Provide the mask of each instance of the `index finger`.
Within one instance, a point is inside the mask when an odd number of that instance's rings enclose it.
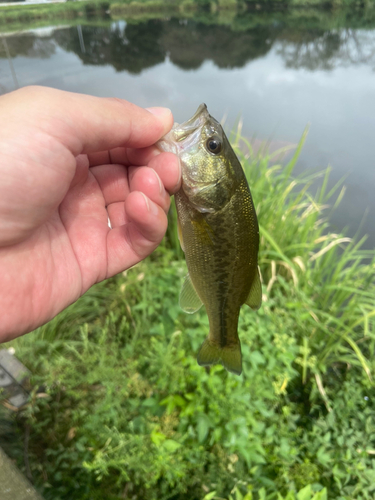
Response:
[[[24,88],[7,95],[4,105],[9,107],[9,116],[13,114],[15,109],[21,109],[24,123],[37,124],[45,132],[50,135],[53,130],[53,137],[57,139],[75,156],[84,153],[91,153],[125,146],[135,148],[143,148],[153,144],[170,130],[173,124],[173,117],[171,111],[166,108],[154,108],[144,109],[124,100],[115,98],[103,98],[57,90],[51,88],[34,86]]]
[[[151,159],[160,154],[160,150],[155,145],[144,148],[130,148],[122,147],[90,154],[88,156],[90,167],[107,164],[119,164],[127,166],[140,166],[147,165]]]

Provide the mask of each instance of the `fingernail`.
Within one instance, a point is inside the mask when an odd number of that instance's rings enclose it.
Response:
[[[149,212],[155,215],[158,215],[159,213],[159,209],[158,205],[153,202],[143,193],[140,194],[142,194],[144,198]]]
[[[170,109],[169,108],[161,107],[149,107],[151,108],[146,108],[148,111],[157,117],[161,119],[169,118],[169,117],[172,113]]]
[[[164,186],[160,178],[156,172],[154,170],[155,177],[157,178],[159,185],[159,191],[161,195],[164,194]]]
[[[181,179],[182,175],[182,171],[181,166],[179,159],[178,158],[178,162],[179,174],[178,181],[175,186],[174,188],[174,192],[176,192],[180,187]]]
[[[144,193],[141,192],[141,193],[144,198],[147,208],[148,211],[150,211],[150,207],[149,200]]]

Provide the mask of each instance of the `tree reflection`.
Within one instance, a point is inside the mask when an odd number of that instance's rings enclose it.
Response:
[[[165,58],[165,50],[161,47],[162,24],[158,21],[151,21],[135,25],[126,25],[120,22],[114,23],[109,27],[100,27],[82,26],[82,35],[85,51],[82,50],[79,34],[76,28],[72,28],[65,32],[56,32],[55,39],[58,44],[66,50],[76,53],[85,64],[100,65],[110,64],[118,71],[126,70],[131,73],[136,74],[147,68],[163,62]]]
[[[57,29],[48,36],[39,37],[36,32],[20,36],[7,36],[9,51],[12,57],[19,56],[46,58],[55,52],[56,43],[67,51],[77,54],[84,64],[97,65],[111,65],[118,71],[127,71],[134,74],[161,63],[168,57],[172,63],[185,70],[197,69],[207,60],[211,60],[218,68],[241,68],[250,61],[264,56],[272,49],[284,60],[287,67],[298,69],[303,68],[313,71],[319,69],[328,71],[340,65],[368,64],[375,69],[375,33],[370,30],[343,28],[327,28],[333,24],[332,18],[318,17],[295,17],[291,14],[273,13],[249,14],[234,18],[229,25],[219,25],[212,20],[184,20],[178,19],[148,20],[134,25],[123,21],[114,22],[102,21],[100,25],[75,26],[65,29]],[[1,51],[0,57],[6,57]],[[345,17],[343,23],[347,23]]]
[[[160,63],[168,56],[172,62],[181,68],[186,70],[198,68],[206,60],[212,60],[219,68],[231,68],[244,66],[248,61],[266,54],[271,47],[269,29],[258,28],[238,33],[228,27],[191,22],[181,22],[175,18],[167,22],[154,20],[138,24],[115,23],[108,27],[82,27],[82,37],[80,42],[80,33],[74,28],[55,33],[56,42],[67,51],[75,52],[85,64],[92,64],[96,65],[111,64],[117,71],[126,70],[131,73],[140,73],[142,70]],[[82,38],[85,44],[82,51]]]
[[[313,36],[301,35],[300,40],[290,40],[288,36],[280,36],[276,48],[277,53],[282,57],[285,62],[286,66],[295,69],[304,68],[312,71],[317,70],[331,70],[337,67],[361,64],[366,64],[375,69],[375,36],[373,31],[345,29],[324,32]]]
[[[206,25],[194,22],[180,23],[176,20],[171,20],[163,31],[162,44],[164,48],[168,53],[172,62],[183,69],[196,69],[206,60],[211,60],[220,68],[242,68],[246,63],[267,53],[272,45],[271,38],[271,30],[267,27],[256,27],[243,32],[237,32],[226,26],[212,25]]]
[[[9,53],[11,57],[24,56],[34,58],[40,58],[42,59],[50,57],[55,51],[56,46],[51,37],[41,37],[34,33],[26,33],[18,36],[14,35],[6,37]],[[0,51],[0,57],[5,58],[6,56],[5,51]]]

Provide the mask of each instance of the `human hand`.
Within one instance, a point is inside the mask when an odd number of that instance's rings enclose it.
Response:
[[[152,252],[162,239],[167,227],[167,215],[171,194],[179,189],[181,176],[177,158],[171,153],[159,153],[153,144],[171,129],[174,120],[170,111],[162,108],[152,108],[148,111],[122,100],[98,98],[39,87],[28,87],[0,97],[0,122],[2,127],[0,141],[0,343],[32,330],[48,321],[87,291],[94,284],[112,276],[134,265]],[[109,217],[112,229],[107,226]]]

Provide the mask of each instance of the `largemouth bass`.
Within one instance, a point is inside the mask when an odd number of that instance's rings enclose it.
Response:
[[[203,343],[197,357],[198,364],[204,366],[221,362],[228,371],[238,374],[242,372],[241,346],[237,331],[240,308],[245,303],[255,310],[260,307],[262,295],[257,261],[259,244],[259,228],[250,190],[243,170],[220,124],[208,113],[206,105],[202,104],[192,118],[181,124],[175,124],[172,129],[158,144],[160,150],[176,153],[180,159],[182,171],[182,187],[175,197],[178,216],[180,242],[185,255],[189,273],[185,279],[180,296],[180,305],[185,312],[194,313],[204,304],[208,315],[209,323],[209,336]]]

